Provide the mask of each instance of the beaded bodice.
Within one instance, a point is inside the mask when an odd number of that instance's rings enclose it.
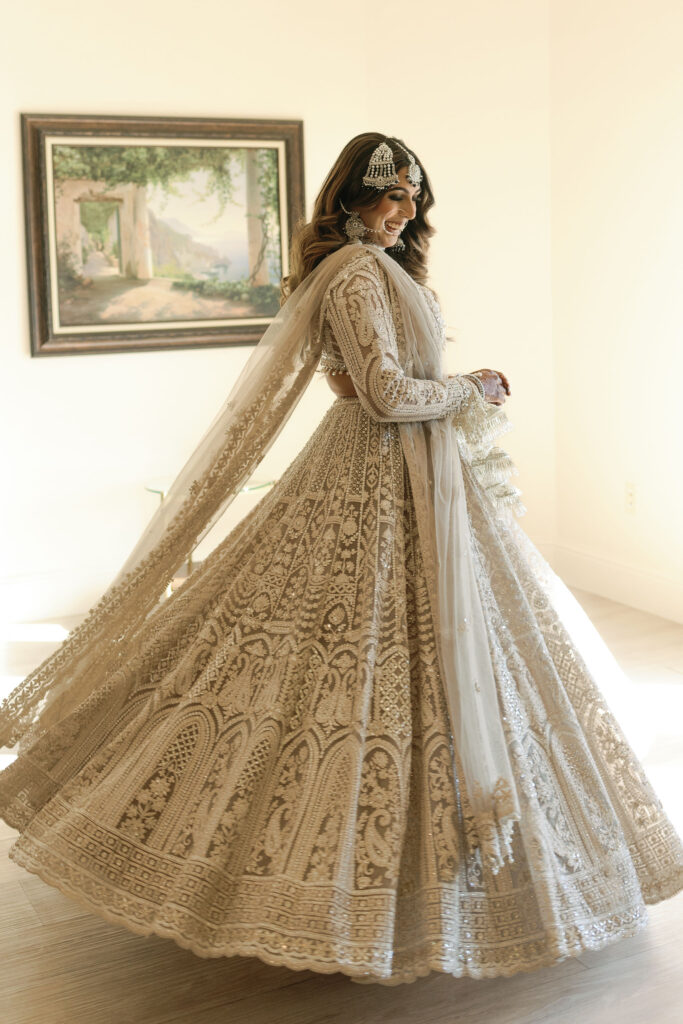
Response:
[[[406,369],[406,344],[398,297],[385,271],[368,245],[359,245],[353,258],[349,259],[331,282],[322,305],[318,326],[322,344],[320,371],[327,373],[349,373],[357,394],[366,411],[375,419],[395,422],[429,420],[462,410],[476,392],[475,386],[461,375],[439,380],[413,378]],[[436,297],[429,289],[422,287],[422,292],[435,320],[441,339],[445,344],[445,327]]]
[[[348,373],[347,368],[337,342],[335,338],[329,322],[325,319],[320,328],[322,335],[322,353],[320,361],[317,372],[335,374]]]
[[[340,374],[349,372],[337,338],[331,324],[328,306],[329,300],[333,295],[334,286],[338,285],[340,281],[334,281],[328,299],[323,305],[319,325],[322,343],[322,354],[318,369],[320,373]],[[398,311],[398,301],[385,275],[382,275],[396,336],[396,340],[400,361],[403,362],[405,349],[402,325]],[[445,324],[438,299],[433,291],[424,285],[417,284],[423,294],[438,326],[439,332],[445,345]]]

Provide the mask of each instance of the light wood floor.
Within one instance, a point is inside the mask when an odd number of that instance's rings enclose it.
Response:
[[[634,938],[538,972],[487,982],[434,974],[411,985],[394,988],[355,985],[341,975],[324,976],[269,967],[254,959],[203,960],[163,939],[138,937],[103,921],[15,865],[5,856],[16,834],[0,822],[0,932],[3,942],[0,963],[0,1024],[246,1024],[503,1024],[681,1024],[683,1020],[683,894],[650,909],[650,926]],[[683,689],[683,627],[593,596],[577,595],[632,680],[638,709],[650,713],[656,728],[642,759],[676,826],[683,829],[681,810]],[[8,646],[3,671],[16,679],[48,655],[51,644],[17,641]]]

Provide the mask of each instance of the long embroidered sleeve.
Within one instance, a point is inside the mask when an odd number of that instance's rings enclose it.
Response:
[[[442,418],[463,408],[472,398],[474,387],[471,382],[457,376],[444,381],[425,380],[407,376],[401,366],[397,331],[389,297],[379,266],[370,252],[361,251],[358,257],[331,284],[322,316],[323,330],[329,329],[339,351],[338,367],[344,366],[351,377],[362,405],[373,419],[386,422],[417,421]]]

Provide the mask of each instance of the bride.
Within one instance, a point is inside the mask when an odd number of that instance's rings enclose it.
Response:
[[[488,370],[448,377],[442,371],[444,327],[437,299],[426,283],[432,189],[422,164],[400,139],[367,132],[349,141],[322,186],[311,220],[296,233],[282,308],[254,351],[235,387],[111,586],[64,643],[9,696],[0,710],[1,740],[18,753],[0,777],[0,813],[20,833],[10,857],[90,909],[139,933],[165,936],[203,956],[255,956],[271,963],[393,984],[435,971],[486,978],[535,969],[633,934],[646,923],[646,908],[683,888],[683,847],[550,597],[555,578],[514,520],[520,496],[509,480],[511,461],[494,442],[507,426],[501,407],[511,390],[504,374]],[[319,366],[338,397],[278,483],[168,600],[164,589],[187,555],[213,525],[273,442]]]

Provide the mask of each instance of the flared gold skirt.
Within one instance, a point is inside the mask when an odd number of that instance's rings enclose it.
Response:
[[[278,483],[182,586],[144,622],[127,664],[0,775],[0,812],[20,833],[11,858],[104,917],[140,933],[166,936],[202,956],[254,955],[270,963],[397,984],[435,970],[481,978],[531,970],[634,933],[646,922],[645,904],[668,897],[683,887],[683,849],[656,796],[535,574],[518,526],[497,519],[471,474],[465,474],[479,582],[522,814],[514,839],[514,863],[492,875],[465,842],[458,797],[458,753],[452,746],[415,511],[397,425],[373,421],[356,400],[340,398]]]

